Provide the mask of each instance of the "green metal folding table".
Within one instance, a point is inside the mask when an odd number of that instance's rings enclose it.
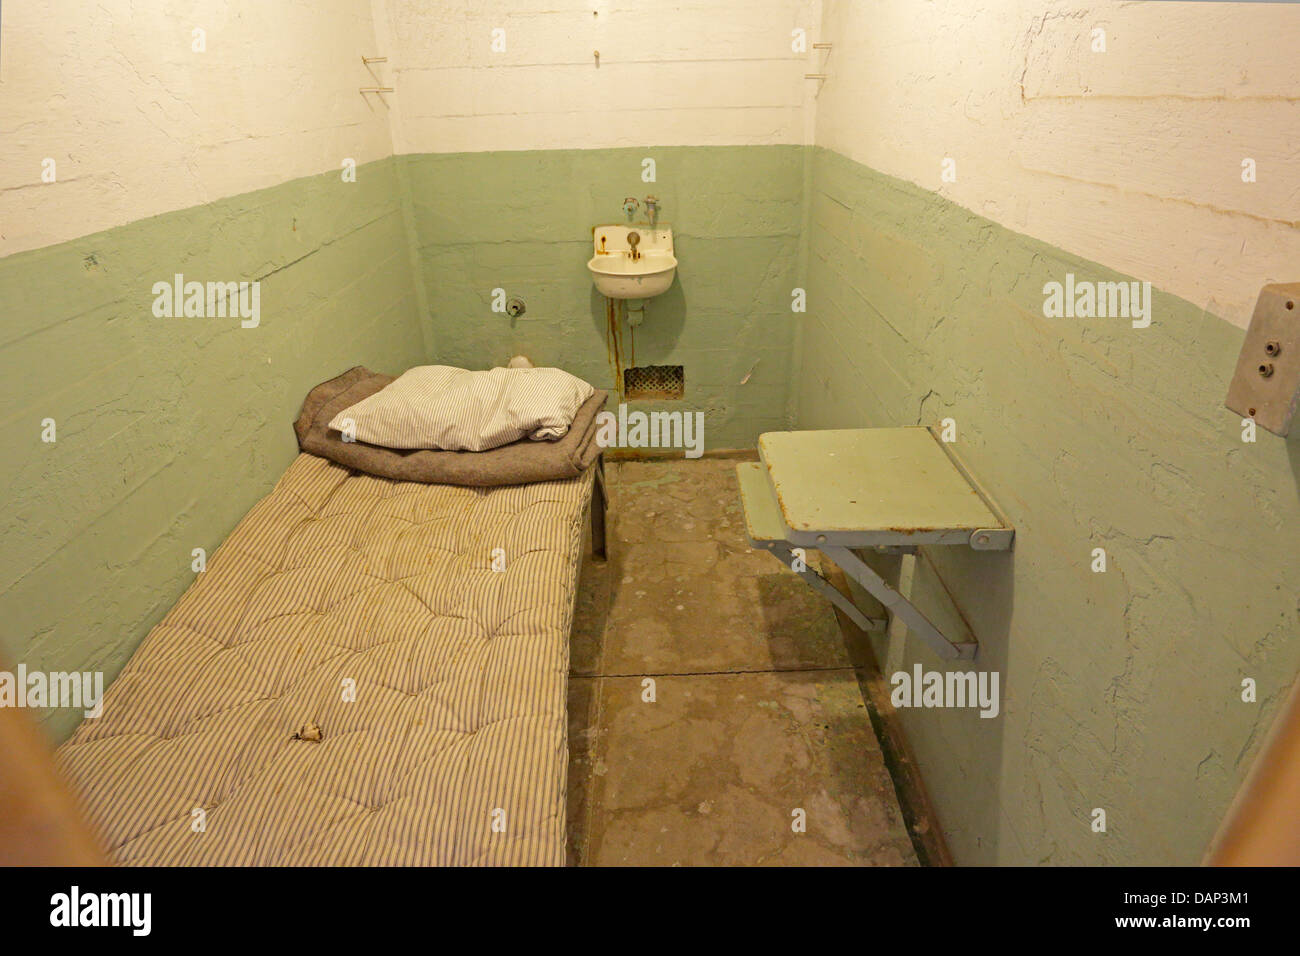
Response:
[[[1014,542],[1014,528],[945,442],[928,427],[769,432],[759,437],[760,463],[742,463],[737,469],[750,546],[770,551],[866,630],[882,627],[885,621],[868,617],[796,554],[795,549],[812,548],[823,552],[943,658],[972,659],[979,648],[972,634],[952,641],[904,596],[893,588],[854,552],[866,548],[895,553],[912,553],[924,545],[967,546],[978,551],[1010,550]]]

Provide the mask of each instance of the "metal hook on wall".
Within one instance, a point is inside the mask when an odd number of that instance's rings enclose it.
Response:
[[[362,63],[366,66],[370,73],[375,79],[379,79],[378,75],[373,69],[369,69],[371,64],[378,63],[386,63],[389,59],[385,56],[366,56],[361,56]],[[359,88],[360,93],[364,94],[369,93],[389,93],[394,92],[394,88],[390,86],[377,86],[373,87],[365,87]]]
[[[824,73],[804,73],[805,79],[814,79],[823,80],[828,79],[828,74]],[[816,50],[818,49],[831,50],[834,46],[829,42],[814,42],[811,47]]]

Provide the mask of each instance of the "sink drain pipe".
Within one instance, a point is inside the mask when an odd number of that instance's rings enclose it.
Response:
[[[630,327],[636,327],[644,322],[646,301],[645,299],[629,299],[624,301],[627,312],[627,320]]]

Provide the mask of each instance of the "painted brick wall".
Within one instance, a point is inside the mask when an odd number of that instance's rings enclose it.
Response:
[[[376,31],[390,58],[383,76],[394,81],[393,132],[395,153],[410,153],[696,145],[787,144],[807,141],[813,88],[802,78],[810,53],[792,50],[792,30],[805,29],[814,40],[821,4],[815,0],[445,0],[374,0]]]
[[[938,588],[949,589],[982,644],[975,668],[1001,674],[1002,713],[990,720],[971,710],[900,710],[954,857],[963,864],[1193,864],[1198,861],[1300,665],[1300,571],[1293,560],[1300,517],[1300,443],[1259,432],[1257,443],[1243,443],[1240,418],[1221,407],[1243,333],[1223,319],[1157,289],[1151,328],[1134,329],[1129,320],[1044,318],[1042,285],[1068,272],[1102,282],[1131,278],[1000,226],[932,193],[818,148],[809,201],[809,304],[799,385],[799,427],[816,428],[957,423],[958,449],[1017,526],[1016,547],[1011,555],[929,548],[912,593],[921,607],[938,607]],[[945,666],[915,638],[876,642],[887,672]],[[1258,682],[1258,702],[1241,701],[1244,678]],[[1107,833],[1091,831],[1095,807],[1107,812]],[[1107,571],[1093,573],[1094,548],[1106,549]]]
[[[836,45],[826,58],[827,79],[817,95],[815,142],[873,169],[924,186],[1004,226],[1147,280],[1240,326],[1248,323],[1260,285],[1294,279],[1300,254],[1300,174],[1300,59],[1293,55],[1300,29],[1300,11],[1291,3],[1081,3],[1076,0],[936,0],[921,5],[907,0],[824,0],[823,35]],[[1256,162],[1256,182],[1243,182],[1242,161]],[[945,158],[955,162],[955,182],[941,177]]]
[[[182,209],[338,168],[346,157],[362,165],[391,154],[387,107],[379,98],[358,93],[375,82],[359,57],[373,54],[376,46],[370,8],[353,0],[314,0],[310,3],[210,0],[63,0],[59,3],[9,3],[4,6],[4,49],[0,64],[0,256],[57,243],[169,211]],[[55,161],[56,183],[42,181],[46,158]]]
[[[704,412],[707,448],[751,446],[761,431],[787,425],[794,332],[790,293],[797,283],[803,184],[802,144],[811,133],[813,87],[803,78],[813,51],[793,49],[792,30],[803,29],[808,45],[815,40],[821,5],[811,0],[729,0],[705,2],[605,0],[589,3],[375,0],[377,32],[391,55],[384,74],[396,88],[392,117],[394,145],[406,171],[412,233],[434,361],[488,367],[522,351],[539,364],[558,364],[609,389],[627,364],[683,364],[688,392],[674,407]],[[654,194],[663,204],[662,220],[674,228],[680,269],[674,289],[649,304],[645,325],[631,330],[621,318],[620,345],[611,344],[605,301],[595,293],[587,270],[593,225],[622,221],[622,199]],[[517,322],[489,309],[494,287],[525,298],[529,312]],[[656,160],[656,181],[642,181],[644,158]]]
[[[6,500],[0,568],[1,657],[37,670],[104,670],[107,680],[192,579],[192,549],[212,551],[297,452],[291,425],[308,387],[359,362],[395,372],[423,360],[426,351],[385,103],[358,90],[376,82],[359,58],[376,53],[371,10],[351,0],[323,0],[309,4],[105,0],[97,3],[5,4],[0,97],[0,422],[13,440],[0,470]],[[237,318],[156,318],[152,286],[178,273],[190,281],[261,282],[260,325],[245,330]],[[63,737],[79,717],[67,711],[47,715],[50,734]],[[43,420],[55,421],[57,442],[41,441]],[[357,162],[356,183],[341,178],[345,158]]]
[[[358,363],[395,372],[422,361],[424,349],[392,158],[361,167],[355,184],[331,172],[0,259],[0,298],[5,319],[0,337],[0,425],[11,438],[0,477],[6,507],[0,522],[0,611],[3,657],[34,670],[102,670],[110,681],[140,640],[193,579],[191,550],[203,547],[209,556],[252,504],[266,493],[297,452],[292,424],[309,387]],[[192,281],[261,281],[260,324],[242,329],[239,318],[155,318],[153,285],[179,272]],[[66,736],[80,714],[55,710],[46,721],[53,736]],[[42,421],[54,419],[57,442],[42,442]]]
[[[819,97],[806,231],[810,312],[802,330],[797,421],[804,427],[957,423],[961,450],[1017,524],[1017,551],[1006,557],[931,548],[913,583],[922,605],[941,587],[951,590],[983,643],[977,667],[1002,673],[1005,710],[993,721],[967,711],[904,711],[904,720],[957,860],[964,863],[1194,863],[1199,859],[1300,665],[1299,579],[1292,558],[1300,509],[1300,445],[1262,432],[1252,445],[1222,402],[1258,289],[1269,281],[1293,281],[1300,256],[1300,159],[1295,152],[1300,64],[1288,53],[1300,32],[1300,14],[1288,4],[904,3],[825,0],[822,34],[833,43]],[[1127,319],[1045,319],[1043,286],[1071,272],[1083,280],[1150,280],[1156,289],[1152,327],[1134,330]],[[890,670],[938,661],[897,636],[877,647]],[[1258,702],[1241,701],[1244,678],[1258,681]],[[1107,810],[1109,831],[1093,833],[1093,809]],[[1090,570],[1098,547],[1109,555],[1105,574]],[[1256,160],[1257,182],[1242,181],[1244,158]]]

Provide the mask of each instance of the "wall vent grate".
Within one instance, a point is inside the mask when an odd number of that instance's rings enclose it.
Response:
[[[645,366],[626,368],[623,373],[623,394],[626,399],[681,399],[684,394],[684,366]]]

